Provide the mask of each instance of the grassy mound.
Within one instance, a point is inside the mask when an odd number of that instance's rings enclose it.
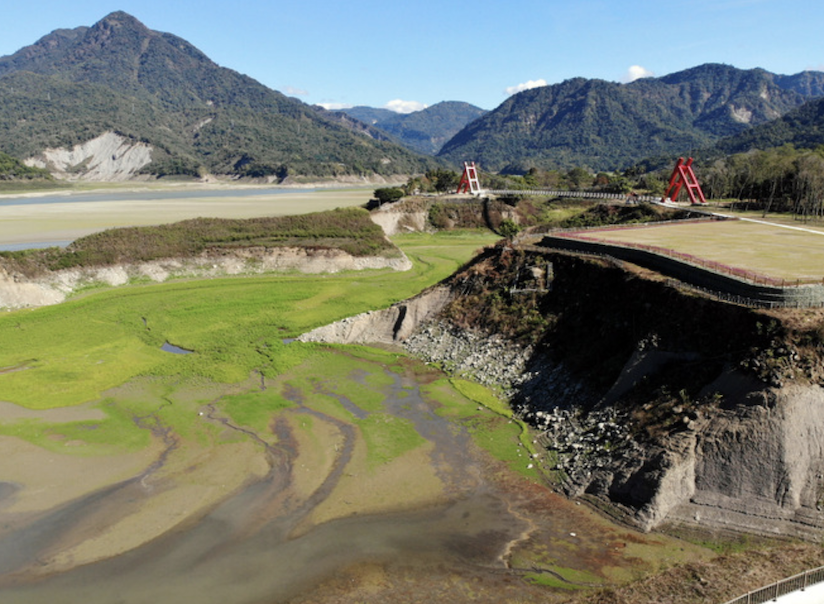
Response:
[[[388,253],[395,248],[384,236],[382,230],[370,220],[368,212],[359,208],[346,208],[303,215],[240,219],[198,218],[165,225],[111,229],[78,239],[65,249],[53,248],[15,252],[0,252],[0,264],[25,274],[34,274],[49,270],[77,267],[105,266],[129,262],[145,262],[159,259],[192,257],[203,253],[252,247],[281,247],[286,246],[322,249],[340,249],[356,256],[363,256]]]

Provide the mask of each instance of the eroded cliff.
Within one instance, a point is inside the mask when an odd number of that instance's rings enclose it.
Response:
[[[389,268],[402,271],[411,269],[411,263],[405,255],[389,256],[383,255],[355,256],[340,249],[300,247],[251,247],[228,250],[207,250],[196,256],[185,258],[170,258],[147,262],[121,263],[109,266],[78,267],[53,271],[43,271],[39,274],[28,275],[0,264],[0,309],[10,310],[43,306],[61,303],[70,295],[84,288],[99,286],[118,286],[137,281],[161,282],[174,278],[206,278],[230,275],[291,271],[313,274],[345,271]]]
[[[549,451],[552,475],[569,495],[586,497],[648,530],[672,522],[816,539],[824,526],[821,509],[824,496],[824,331],[821,311],[759,311],[710,299],[631,265],[565,253],[501,246],[488,250],[446,284],[391,309],[376,312],[306,335],[307,340],[396,343],[427,360],[440,362],[446,368],[504,388],[514,409],[537,428],[537,441]]]

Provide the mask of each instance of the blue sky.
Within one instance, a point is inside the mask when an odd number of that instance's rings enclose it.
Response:
[[[515,91],[528,86],[557,83],[576,76],[623,82],[640,75],[660,76],[708,62],[729,64],[742,69],[760,67],[779,74],[793,74],[807,69],[824,70],[824,3],[819,0],[521,0],[498,1],[418,0],[412,2],[377,0],[264,2],[197,0],[135,0],[67,2],[63,0],[41,0],[36,3],[8,2],[0,18],[0,56],[11,54],[57,28],[89,26],[114,10],[126,10],[152,29],[176,34],[193,44],[220,65],[246,74],[270,87],[310,103],[338,106],[364,105],[409,110],[448,100],[461,100],[492,110]]]

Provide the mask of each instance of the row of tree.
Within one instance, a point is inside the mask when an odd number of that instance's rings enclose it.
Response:
[[[824,217],[824,145],[814,149],[796,149],[791,144],[767,150],[757,150],[728,156],[696,169],[697,176],[707,197],[713,199],[725,199],[748,200],[764,211],[788,211],[805,218]]]

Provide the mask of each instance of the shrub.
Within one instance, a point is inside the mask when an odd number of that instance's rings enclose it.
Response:
[[[396,187],[387,187],[374,190],[374,195],[380,204],[387,203],[392,203],[401,199],[404,195],[403,189]]]

